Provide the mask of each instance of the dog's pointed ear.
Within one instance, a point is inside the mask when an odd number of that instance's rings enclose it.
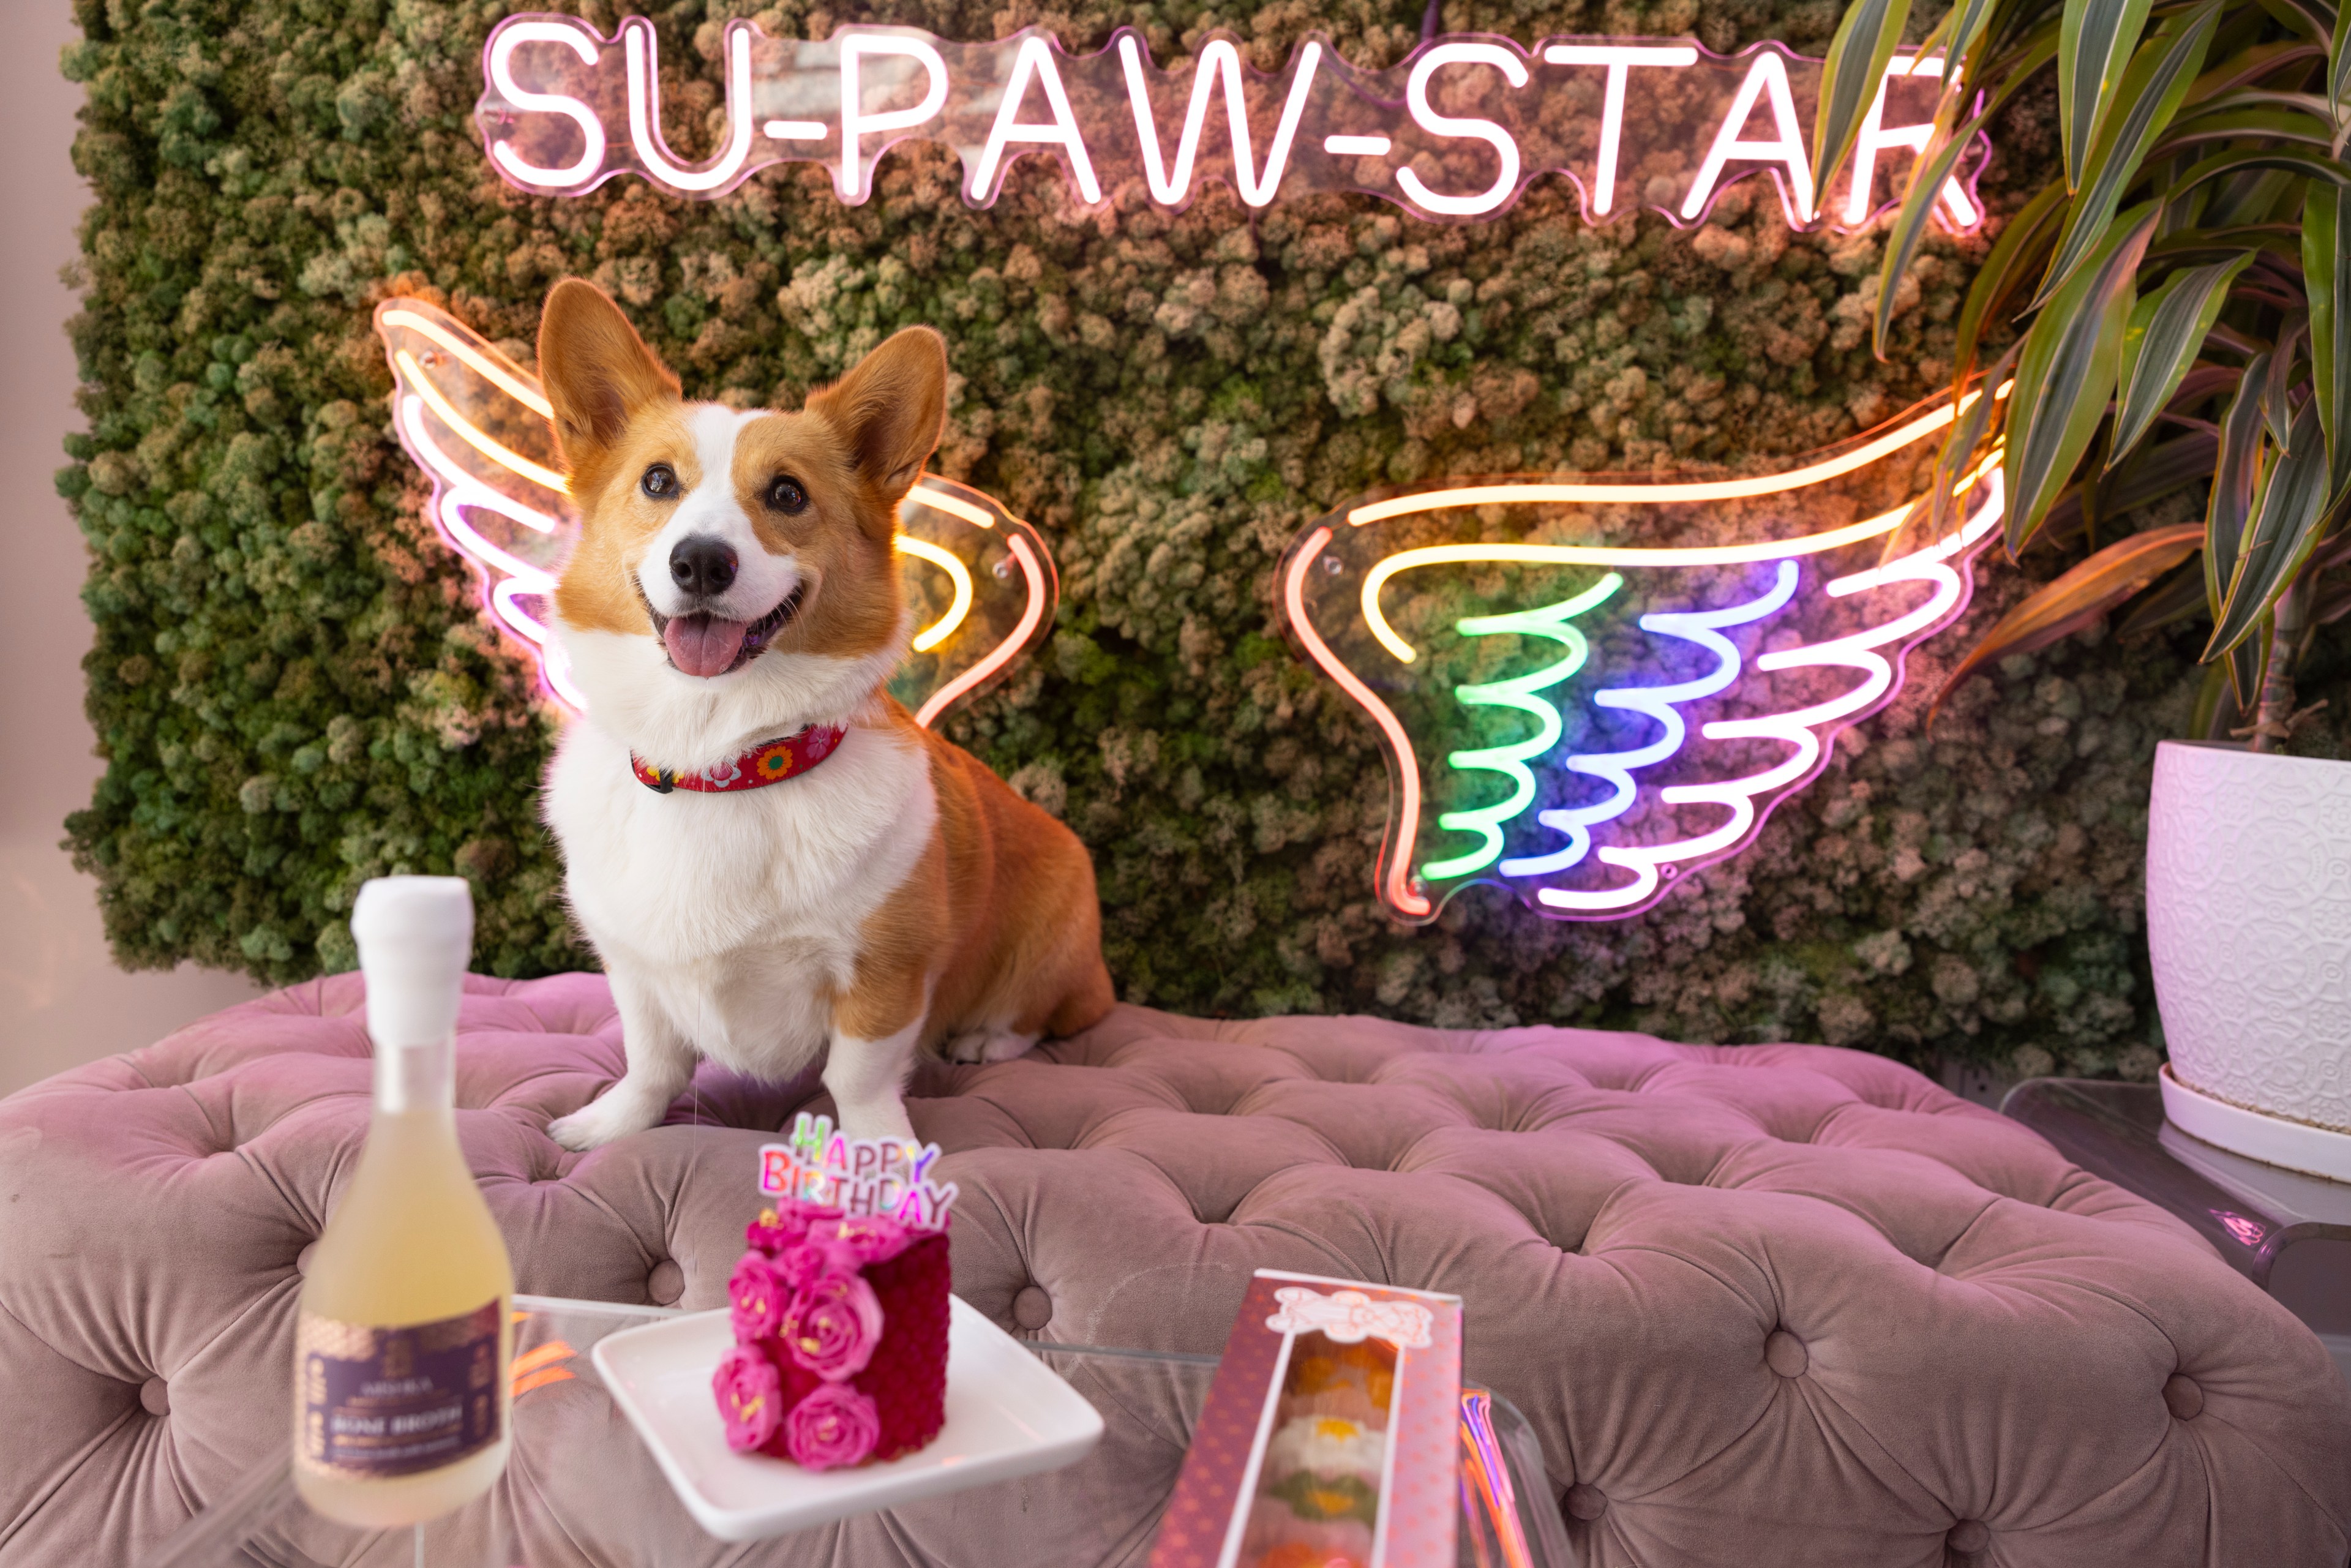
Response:
[[[911,487],[943,434],[948,363],[943,338],[928,327],[904,328],[872,351],[842,381],[810,398],[807,410],[825,419],[855,453],[860,475],[879,490],[885,504],[893,508]]]
[[[631,418],[650,403],[680,398],[679,380],[653,353],[615,303],[594,284],[570,277],[556,284],[544,306],[538,340],[539,371],[552,407],[554,426],[569,471],[580,476],[620,439]]]

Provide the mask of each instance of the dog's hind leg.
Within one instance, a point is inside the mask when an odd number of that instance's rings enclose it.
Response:
[[[622,1077],[589,1105],[549,1124],[549,1134],[567,1150],[585,1151],[659,1124],[671,1103],[689,1084],[698,1055],[693,1044],[676,1029],[669,1017],[624,970],[613,969],[609,976],[622,1019],[627,1067]]]
[[[1019,1032],[1009,1030],[978,1030],[966,1032],[947,1041],[941,1051],[948,1061],[965,1064],[998,1062],[1012,1060],[1027,1052],[1038,1041],[1038,1034]]]

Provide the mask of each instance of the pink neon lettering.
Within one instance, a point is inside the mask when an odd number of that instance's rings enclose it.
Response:
[[[578,125],[584,142],[580,158],[560,169],[543,167],[523,159],[507,140],[490,142],[492,160],[513,179],[535,189],[559,190],[586,182],[600,172],[606,154],[606,134],[601,122],[587,104],[569,94],[532,92],[518,86],[512,76],[514,49],[526,43],[557,43],[569,47],[586,65],[594,66],[599,55],[597,36],[566,21],[525,19],[502,29],[486,48],[486,68],[490,82],[517,110],[559,114]]]
[[[724,41],[727,62],[727,99],[730,131],[728,145],[716,162],[702,171],[688,170],[673,162],[659,132],[659,90],[655,37],[652,24],[642,17],[630,17],[622,26],[628,67],[628,104],[632,145],[648,171],[661,182],[685,191],[716,190],[731,183],[748,157],[752,140],[751,29],[738,22],[728,28]]]
[[[1611,46],[1552,46],[1543,50],[1542,58],[1550,64],[1575,66],[1600,65],[1606,68],[1600,140],[1595,164],[1592,200],[1593,215],[1605,215],[1613,210],[1615,177],[1620,160],[1625,93],[1630,69],[1635,66],[1679,68],[1696,64],[1697,49],[1687,47]]]
[[[1241,64],[1237,48],[1228,39],[1213,39],[1204,47],[1197,63],[1172,170],[1162,163],[1162,148],[1143,72],[1143,55],[1134,37],[1122,35],[1117,43],[1147,183],[1155,201],[1170,207],[1187,204],[1211,93],[1221,84],[1225,96],[1236,188],[1249,206],[1269,204],[1287,166],[1290,149],[1322,52],[1320,44],[1309,43],[1292,80],[1261,175],[1255,168]],[[1386,139],[1359,139],[1379,141],[1378,152],[1386,152]]]
[[[1817,84],[1820,65],[1770,44],[1728,59],[1684,39],[1551,38],[1530,47],[1499,37],[1464,35],[1430,39],[1392,68],[1356,68],[1318,35],[1301,39],[1281,72],[1259,73],[1235,36],[1209,33],[1178,71],[1155,68],[1139,32],[1121,27],[1093,54],[1072,56],[1035,27],[995,42],[956,43],[904,27],[845,26],[824,43],[768,36],[750,22],[729,23],[721,39],[726,115],[720,146],[699,166],[680,160],[661,138],[659,70],[651,23],[629,16],[609,41],[575,18],[509,16],[485,47],[485,92],[475,111],[488,154],[503,177],[531,192],[582,193],[616,173],[635,172],[682,196],[719,197],[759,168],[794,161],[831,164],[836,193],[853,204],[872,196],[873,164],[902,137],[919,136],[956,152],[966,202],[982,207],[998,199],[1007,161],[1033,147],[1055,153],[1075,204],[1091,207],[1138,185],[1158,207],[1181,209],[1197,195],[1203,175],[1227,182],[1249,208],[1318,192],[1375,194],[1429,222],[1477,221],[1504,210],[1537,175],[1561,172],[1578,183],[1589,222],[1611,222],[1634,205],[1651,205],[1682,223],[1698,221],[1727,183],[1760,169],[1777,182],[1790,223],[1807,227],[1820,208],[1841,228],[1866,223],[1873,182],[1889,155],[1923,155],[1932,127],[1914,120],[1940,62],[1896,60],[1859,136],[1849,184],[1814,192],[1799,111]],[[1982,216],[1969,190],[1990,149],[1970,148],[1938,203],[1938,221],[1965,228]],[[1561,115],[1554,91],[1597,110]],[[1635,168],[1646,182],[1636,203],[1622,188]],[[1768,119],[1769,134],[1748,135],[1750,118]],[[1689,162],[1697,177],[1657,175]]]
[[[840,48],[841,151],[837,186],[846,201],[861,203],[869,192],[870,167],[863,159],[863,138],[869,134],[910,131],[930,122],[946,104],[949,89],[949,74],[937,48],[925,38],[895,33],[855,33],[841,37]],[[926,87],[921,100],[912,108],[868,114],[864,108],[863,59],[873,56],[898,57],[913,60],[926,72]]]
[[[1859,131],[1853,156],[1853,171],[1844,215],[1848,225],[1858,226],[1869,218],[1876,160],[1882,152],[1903,149],[1921,156],[1928,146],[1934,127],[1928,122],[1886,129],[1883,122],[1888,87],[1896,78],[1916,77],[1941,78],[1945,62],[1939,57],[1898,57],[1889,61],[1876,94]],[[1972,228],[1982,216],[1958,181],[1947,179],[1939,196],[1956,225],[1962,229]]]
[[[1787,172],[1782,201],[1788,202],[1791,226],[1801,228],[1812,222],[1813,197],[1809,162],[1796,115],[1784,61],[1769,49],[1759,52],[1718,131],[1680,211],[1683,218],[1694,220],[1707,208],[1726,165],[1733,160],[1774,162]],[[1776,132],[1770,141],[1744,141],[1741,136],[1760,98],[1768,98]]]
[[[1429,79],[1436,70],[1451,64],[1478,64],[1499,68],[1513,89],[1527,85],[1527,68],[1514,53],[1498,45],[1482,43],[1445,43],[1427,50],[1415,65],[1408,78],[1406,96],[1407,110],[1420,128],[1437,136],[1476,138],[1493,147],[1500,162],[1496,180],[1486,192],[1468,196],[1447,194],[1430,190],[1409,165],[1395,172],[1398,184],[1414,202],[1432,212],[1460,216],[1477,215],[1497,210],[1515,193],[1519,183],[1520,153],[1516,141],[1499,125],[1488,120],[1439,115],[1432,110],[1427,96]]]
[[[1102,192],[1050,47],[1043,37],[1032,37],[1022,41],[1015,59],[1012,75],[971,176],[975,192],[990,201],[996,193],[997,174],[1008,142],[1062,146],[1085,203],[1091,206],[1102,201]],[[1019,121],[1017,116],[1032,79],[1041,86],[1053,120],[1050,125]]]

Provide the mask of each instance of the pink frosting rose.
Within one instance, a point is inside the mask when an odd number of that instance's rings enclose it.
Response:
[[[789,1413],[784,1425],[786,1448],[792,1459],[811,1471],[857,1465],[872,1455],[880,1436],[880,1418],[871,1397],[844,1384],[825,1382],[811,1391]]]
[[[841,1218],[841,1209],[796,1198],[778,1198],[771,1210],[774,1223],[767,1223],[765,1215],[747,1227],[747,1243],[772,1255],[801,1239],[812,1224]]]
[[[866,1367],[883,1333],[884,1315],[871,1285],[856,1274],[831,1273],[817,1280],[793,1298],[779,1335],[794,1361],[830,1383],[842,1383]]]
[[[713,1379],[713,1388],[724,1422],[726,1440],[730,1448],[738,1451],[756,1450],[772,1437],[783,1416],[781,1378],[776,1367],[758,1350],[740,1345],[732,1348],[720,1359]]]
[[[829,1275],[858,1273],[862,1266],[854,1250],[836,1240],[820,1240],[812,1230],[809,1239],[785,1246],[776,1256],[776,1271],[792,1291],[803,1291]]]
[[[862,1266],[883,1261],[899,1254],[913,1242],[914,1235],[905,1225],[888,1216],[856,1216],[812,1223],[808,1234],[811,1243],[840,1245],[849,1249]]]
[[[738,1341],[748,1343],[778,1333],[794,1291],[773,1263],[757,1250],[746,1252],[727,1282],[732,1321]]]

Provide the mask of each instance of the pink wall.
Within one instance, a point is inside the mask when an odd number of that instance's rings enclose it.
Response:
[[[82,709],[80,662],[91,637],[78,595],[86,567],[82,541],[49,476],[65,460],[60,440],[82,421],[71,403],[75,361],[61,328],[76,304],[57,273],[75,254],[75,224],[89,197],[68,159],[80,89],[57,75],[58,50],[74,36],[66,0],[25,0],[9,47],[0,59],[0,470],[10,481],[5,570],[0,570],[0,732],[13,763],[0,798],[0,1093],[82,1061],[148,1043],[188,1019],[254,994],[244,978],[199,969],[127,975],[111,966],[89,883],[57,847],[65,815],[86,802],[101,768]]]

